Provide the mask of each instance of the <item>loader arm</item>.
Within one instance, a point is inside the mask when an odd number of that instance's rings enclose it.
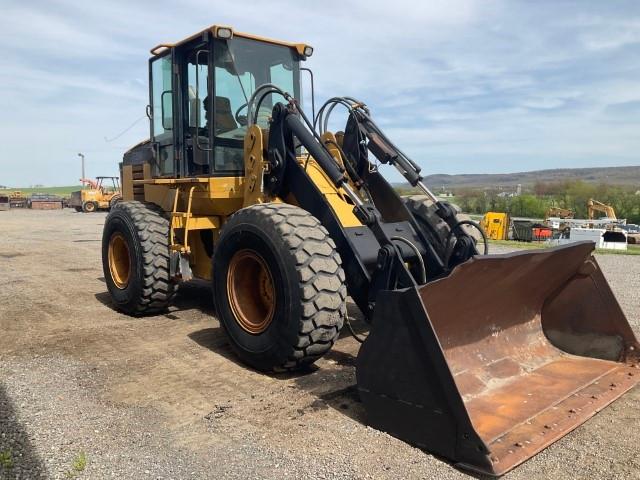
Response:
[[[449,206],[436,203],[439,221],[447,222],[454,247],[438,251],[420,232],[413,217],[368,159],[369,152],[382,162],[395,166],[413,186],[423,184],[419,169],[377,127],[366,111],[351,111],[340,150],[342,163],[335,159],[315,132],[303,123],[304,117],[292,103],[274,107],[267,149],[270,166],[264,189],[281,198],[291,198],[319,219],[336,242],[347,276],[348,291],[371,323],[371,329],[358,354],[356,365],[357,387],[371,425],[418,446],[446,457],[464,468],[499,476],[571,431],[636,384],[640,346],[592,255],[594,245],[584,242],[538,252],[522,252],[488,257],[479,255]],[[362,227],[344,227],[296,155],[296,141],[304,147],[337,189],[345,192]],[[430,271],[425,283],[416,280],[415,271],[408,267],[416,255],[394,240],[398,231],[426,258]],[[369,238],[368,243],[358,242],[351,230]]]
[[[265,189],[271,195],[286,199],[291,194],[300,206],[317,217],[329,232],[336,244],[343,261],[349,292],[367,318],[371,317],[379,291],[418,286],[425,281],[411,272],[408,265],[418,262],[417,254],[424,258],[428,280],[444,276],[450,269],[447,262],[427,240],[411,213],[391,186],[378,172],[370,171],[362,180],[360,186],[370,193],[371,200],[365,201],[352,187],[347,173],[330,153],[320,139],[305,126],[294,104],[286,105],[279,103],[273,109],[267,149],[270,168],[264,179]],[[305,171],[305,166],[296,155],[296,143],[304,146],[314,160],[326,174],[336,188],[346,192],[356,217],[362,223],[362,227],[344,227],[339,216],[330,207],[324,195]],[[458,232],[453,241],[463,241],[468,245],[474,245],[464,232]],[[448,213],[453,209],[441,204],[442,211]],[[468,249],[468,258],[477,251]]]

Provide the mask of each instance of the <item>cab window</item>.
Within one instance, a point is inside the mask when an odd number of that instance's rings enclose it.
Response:
[[[214,95],[212,108],[214,119],[214,168],[216,172],[229,172],[233,174],[244,171],[243,158],[243,141],[248,122],[247,115],[247,104],[257,87],[266,83],[272,83],[299,99],[299,61],[290,47],[237,37],[227,40],[216,40],[214,44]],[[276,96],[267,96],[257,111],[257,124],[263,128],[267,128],[273,106],[276,102],[285,100]]]
[[[185,145],[185,151],[187,163],[187,176],[207,175],[211,173],[210,163],[210,152],[212,151],[210,139],[208,94],[209,76],[209,51],[203,48],[197,48],[190,52],[186,59],[186,90],[183,95],[186,103],[185,110],[187,114],[184,119]]]

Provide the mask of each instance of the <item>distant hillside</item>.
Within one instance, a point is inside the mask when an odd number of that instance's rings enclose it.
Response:
[[[68,196],[74,191],[80,190],[82,188],[78,185],[76,186],[46,187],[34,187],[36,188],[29,187],[19,188],[21,187],[12,188],[0,189],[0,193],[10,193],[14,191],[21,191],[24,195],[29,196],[33,193],[41,193],[54,194],[62,196]]]
[[[554,169],[504,174],[466,174],[454,175],[436,174],[425,177],[425,183],[434,190],[441,189],[443,185],[447,189],[465,187],[479,188],[490,187],[513,187],[520,183],[524,187],[531,186],[537,182],[559,182],[569,180],[580,180],[591,183],[606,183],[612,185],[632,185],[640,187],[640,166],[629,166],[627,167],[608,167],[564,169]]]

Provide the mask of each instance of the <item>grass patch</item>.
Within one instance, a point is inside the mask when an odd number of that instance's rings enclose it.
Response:
[[[640,249],[637,248],[637,246],[628,245],[627,250],[601,249],[597,249],[596,252],[598,254],[603,254],[624,255],[640,255]]]
[[[543,242],[523,242],[511,240],[489,240],[489,245],[496,245],[521,249],[541,249],[553,247],[555,245],[549,245]],[[613,255],[640,255],[640,245],[632,245],[627,245],[627,250],[601,249],[596,249],[595,254]]]
[[[19,188],[19,187],[7,189],[0,189],[0,194],[9,194],[15,191],[21,191],[24,195],[29,196],[34,193],[38,193],[53,194],[63,196],[70,196],[71,192],[81,190],[80,184],[75,186],[46,187],[32,188]]]
[[[12,453],[11,449],[6,449],[8,450],[1,451],[0,454],[0,466],[1,466],[6,469],[11,469],[14,465]]]
[[[491,245],[497,245],[506,247],[510,247],[524,249],[539,249],[548,248],[551,246],[541,242],[526,242],[511,240],[491,240],[490,238],[489,243]]]
[[[74,478],[83,471],[84,471],[87,465],[87,457],[85,452],[81,452],[76,455],[72,461],[71,468],[65,472],[65,478]]]

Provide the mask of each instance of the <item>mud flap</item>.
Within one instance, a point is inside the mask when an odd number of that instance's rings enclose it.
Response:
[[[545,250],[476,257],[459,266],[447,277],[418,288],[381,292],[377,299],[371,330],[358,355],[356,371],[359,391],[371,425],[408,442],[451,460],[461,467],[492,475],[501,475],[537,453],[578,426],[628,390],[640,380],[638,343],[623,313],[592,255],[593,245],[590,241]]]

